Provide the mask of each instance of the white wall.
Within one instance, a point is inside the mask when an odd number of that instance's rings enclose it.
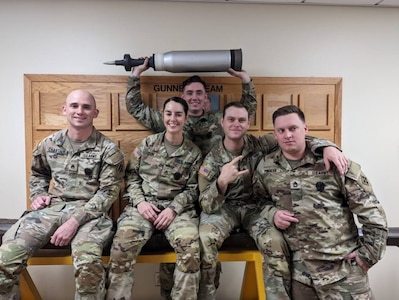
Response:
[[[252,76],[324,76],[343,77],[342,147],[347,155],[362,165],[387,213],[389,226],[399,226],[399,219],[395,217],[399,207],[395,198],[399,180],[395,171],[399,168],[399,139],[396,130],[399,125],[399,8],[289,6],[285,5],[169,3],[146,1],[53,1],[3,0],[0,4],[0,74],[0,129],[2,144],[0,155],[3,159],[0,174],[0,218],[17,218],[25,208],[24,115],[23,73],[127,75],[123,67],[102,65],[104,61],[122,59],[124,52],[136,57],[175,50],[227,49],[242,48],[244,56],[244,67]],[[394,299],[399,292],[397,263],[398,248],[389,247],[386,257],[370,271],[371,284],[378,299]],[[34,267],[35,278],[46,299],[61,299],[60,294],[65,294],[67,299],[71,299],[72,273],[62,272],[57,267],[49,277],[42,267]],[[238,293],[230,283],[240,272],[240,267],[226,264],[223,278],[218,299],[233,299]],[[155,267],[140,265],[138,275],[148,286],[144,289],[138,289],[136,299],[145,299],[144,295],[153,292],[149,299],[156,299],[159,291],[153,287]],[[65,288],[65,293],[54,293],[45,287],[61,283],[60,289]],[[155,75],[171,75],[159,72]]]

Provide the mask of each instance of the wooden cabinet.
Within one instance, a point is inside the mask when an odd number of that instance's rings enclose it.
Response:
[[[61,109],[69,92],[75,89],[85,89],[92,93],[96,99],[100,113],[94,122],[96,128],[115,141],[125,153],[127,161],[133,148],[146,136],[152,133],[126,111],[125,100],[127,76],[77,75],[57,75],[25,74],[24,79],[25,108],[26,152],[26,170],[27,182],[29,177],[32,151],[41,139],[54,132],[66,127],[66,118],[61,114]],[[256,136],[273,131],[271,116],[275,109],[283,105],[292,104],[298,105],[305,113],[310,135],[327,138],[340,146],[341,138],[341,104],[342,78],[283,78],[253,77],[258,103],[257,111],[249,131]],[[167,98],[171,96],[181,96],[181,83],[189,76],[142,76],[141,81],[141,89],[144,102],[152,107],[160,109]],[[240,80],[233,77],[214,77],[202,76],[208,85],[208,93],[215,109],[222,109],[227,102],[240,99],[242,89]],[[116,220],[122,205],[118,202],[113,206],[112,217]]]

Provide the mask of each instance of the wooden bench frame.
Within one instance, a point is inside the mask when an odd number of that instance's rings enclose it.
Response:
[[[218,261],[223,262],[246,262],[242,284],[240,299],[245,300],[257,299],[262,300],[266,299],[264,288],[262,266],[262,255],[258,250],[250,249],[251,246],[246,245],[246,250],[228,250],[228,247],[219,250]],[[28,260],[28,266],[63,265],[72,265],[72,257],[68,254],[56,255],[61,252],[53,249],[53,255],[33,256]],[[21,274],[20,278],[21,300],[40,300],[42,299],[29,273],[27,267]],[[137,263],[172,263],[176,261],[176,256],[174,252],[170,251],[166,251],[161,253],[142,252],[137,258]],[[387,246],[395,246],[399,247],[399,227],[390,227],[387,242]],[[7,225],[2,230],[8,229],[16,220],[6,220]],[[103,256],[103,261],[106,265],[109,260],[109,256]]]
[[[262,254],[258,250],[254,241],[246,232],[241,229],[237,229],[225,240],[218,252],[218,261],[223,262],[246,262],[242,283],[240,300],[265,300],[266,298],[264,285],[262,264],[263,260]],[[176,262],[176,255],[166,238],[161,232],[155,232],[143,248],[140,254],[137,258],[136,263],[172,263]],[[48,243],[43,247],[34,253],[29,259],[26,265],[30,266],[69,265],[73,265],[71,254],[71,250],[69,246],[63,247],[57,247]],[[41,300],[42,298],[29,272],[28,268],[25,268],[20,275],[21,300]],[[0,219],[0,246],[3,235],[18,219]],[[108,264],[110,249],[110,243],[104,247],[102,259],[104,264]]]
[[[256,250],[242,250],[238,251],[220,250],[218,256],[218,261],[223,262],[233,262],[242,261],[246,262],[243,279],[240,299],[245,300],[265,300],[266,298],[264,288],[262,268],[262,256],[260,252]],[[27,268],[25,268],[20,277],[21,300],[29,300],[33,299],[38,300],[42,299]],[[63,256],[33,256],[28,261],[28,266],[42,265],[72,265],[72,259],[70,255]],[[137,257],[137,263],[171,263],[176,262],[176,254],[173,252],[141,254]],[[107,264],[109,260],[109,256],[103,256],[103,263]]]

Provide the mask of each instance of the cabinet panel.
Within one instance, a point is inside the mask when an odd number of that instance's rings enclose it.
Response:
[[[282,106],[291,105],[297,105],[297,101],[294,101],[293,94],[278,94],[268,93],[263,95],[262,104],[263,113],[261,117],[262,119],[262,125],[263,123],[262,129],[268,131],[273,131],[273,125],[272,116],[275,110]]]
[[[333,102],[331,99],[331,95],[327,94],[328,95],[299,95],[299,106],[305,114],[306,120],[307,125],[309,129],[314,130],[326,131],[333,130],[334,119],[333,110]]]
[[[126,105],[125,99],[126,93],[117,93],[113,95],[113,118],[115,126],[115,131],[132,131],[149,130],[137,120],[131,116],[127,110]],[[147,105],[152,106],[147,94],[142,101]]]

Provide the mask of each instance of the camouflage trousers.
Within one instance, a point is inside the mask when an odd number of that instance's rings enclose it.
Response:
[[[171,292],[173,287],[173,276],[175,268],[175,264],[173,263],[161,263],[159,267],[160,289],[161,295],[164,299],[171,300],[172,300],[171,296]],[[222,273],[221,264],[220,262],[217,262],[216,271],[214,282],[216,290],[219,286],[220,282],[220,274]]]
[[[121,215],[118,220],[118,228],[113,241],[109,265],[107,299],[114,300],[131,299],[132,288],[134,283],[134,266],[137,258],[142,248],[152,235],[154,231],[153,224],[141,216],[135,207],[127,206]],[[177,255],[176,268],[174,272],[174,283],[171,294],[172,298],[176,300],[180,299],[185,300],[197,299],[200,274],[200,253],[198,229],[198,218],[195,210],[188,211],[176,216],[164,233],[169,242],[174,249]]]
[[[19,275],[27,265],[27,261],[34,251],[40,248],[48,242],[57,228],[73,216],[73,212],[77,209],[76,205],[69,203],[62,203],[40,210],[31,212],[24,216],[7,231],[3,237],[3,242],[0,248],[0,299],[19,299]],[[94,219],[80,226],[77,232],[71,242],[72,255],[76,288],[75,299],[81,299],[92,300],[103,299],[105,295],[105,270],[102,263],[102,251],[105,244],[110,241],[112,234],[112,221],[105,215],[97,219]]]
[[[349,260],[345,262],[345,267],[349,270],[349,274],[343,279],[336,282],[321,286],[321,285],[316,286],[310,282],[310,284],[305,284],[296,280],[292,280],[292,299],[295,300],[375,300],[370,287],[367,273],[354,261]]]
[[[260,210],[254,205],[239,206],[225,203],[219,213],[209,215],[202,212],[200,218],[200,224],[199,228],[201,251],[201,272],[200,289],[198,299],[203,300],[211,300],[216,299],[216,289],[214,285],[214,280],[218,250],[221,246],[223,242],[235,228],[241,227],[245,229],[254,240],[264,259],[263,268],[263,273],[266,296],[268,300],[279,300],[290,299],[290,286],[291,278],[289,264],[289,250],[281,233],[272,226],[267,220],[260,216]]]

